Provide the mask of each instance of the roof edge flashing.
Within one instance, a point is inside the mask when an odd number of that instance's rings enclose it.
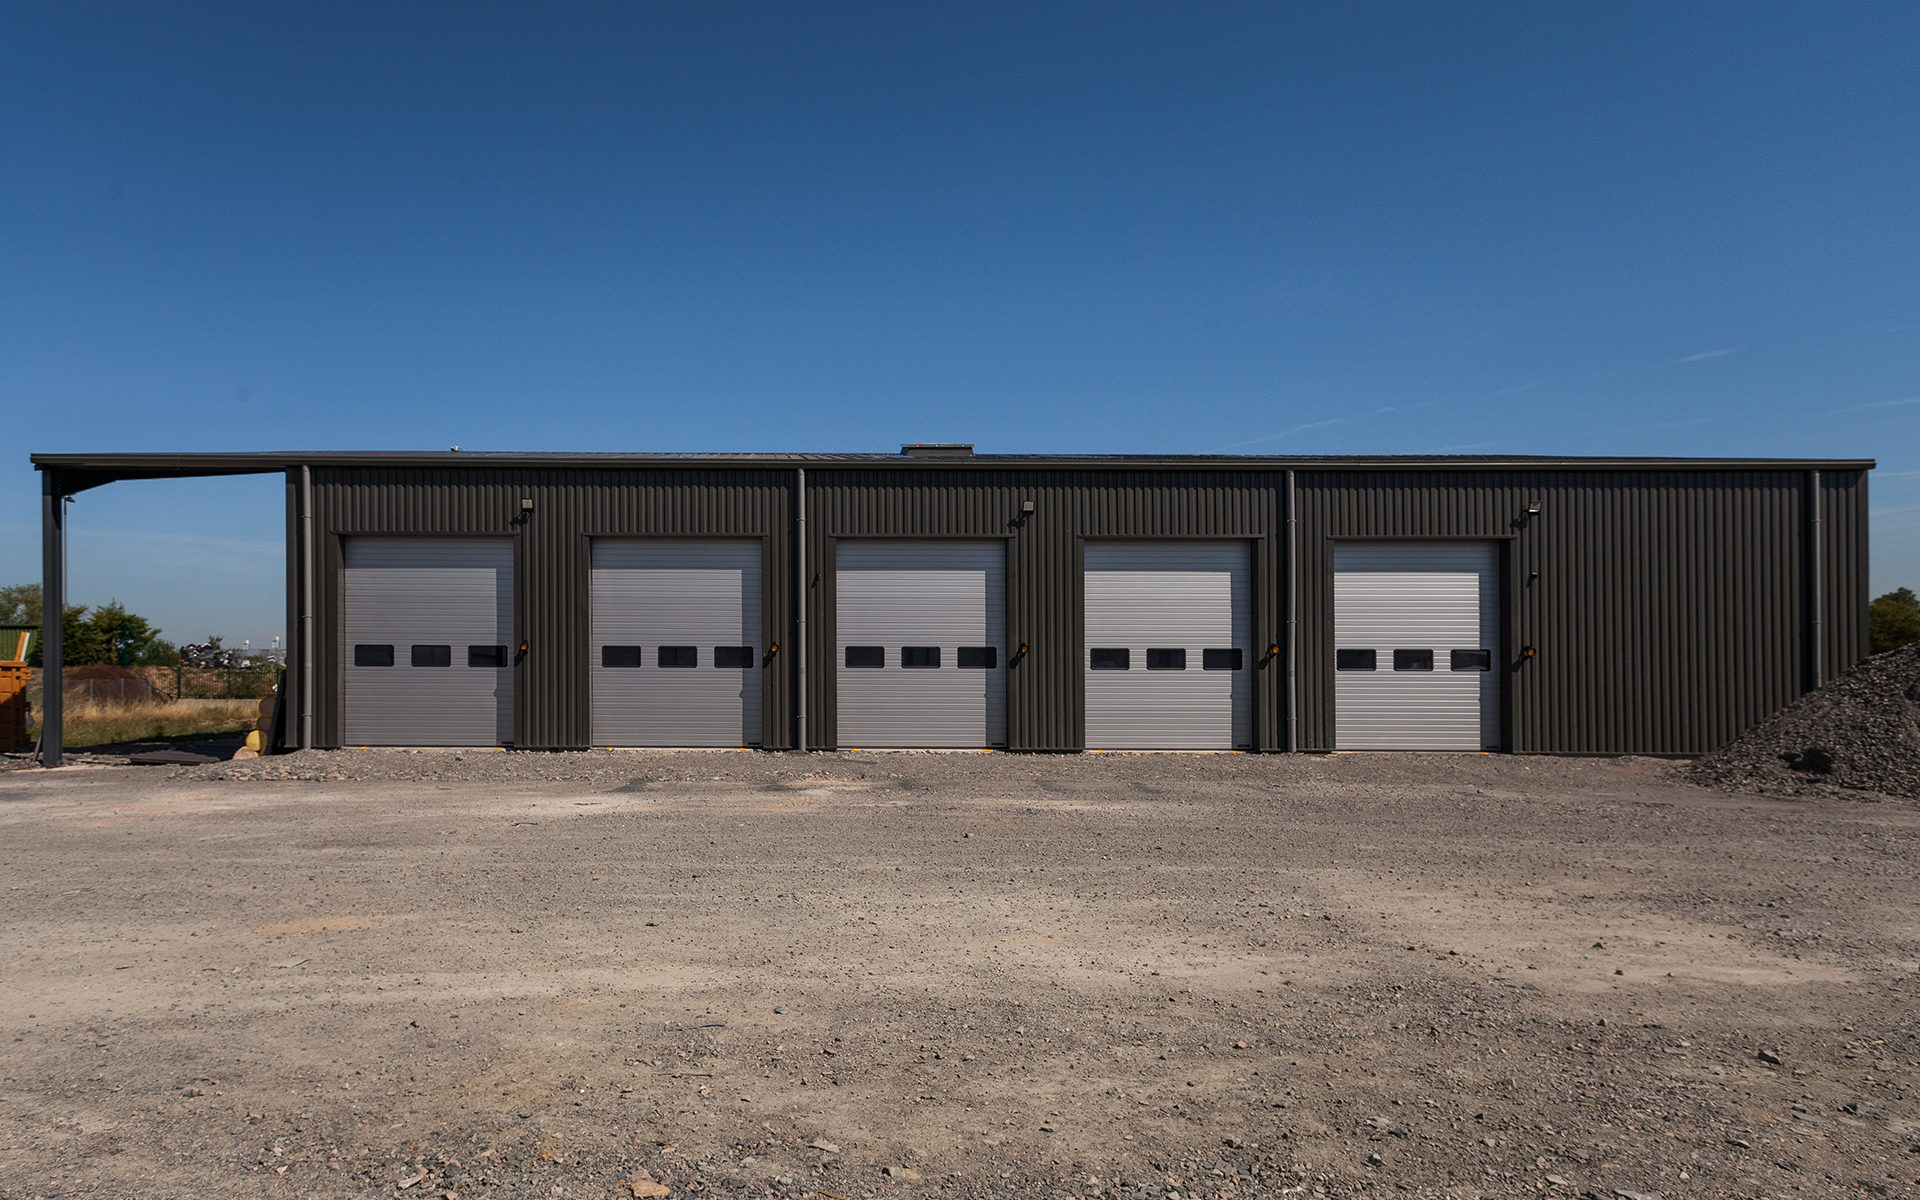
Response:
[[[243,452],[31,453],[30,460],[39,471],[58,473],[62,491],[68,494],[119,480],[177,478],[269,473],[302,469],[424,470],[495,469],[540,470],[761,470],[800,467],[835,469],[1170,471],[1223,470],[1318,473],[1418,472],[1605,471],[1799,472],[1811,469],[1839,472],[1874,470],[1874,459],[1596,457],[1428,455],[979,454],[970,452],[927,456],[908,453],[731,453],[283,451]]]

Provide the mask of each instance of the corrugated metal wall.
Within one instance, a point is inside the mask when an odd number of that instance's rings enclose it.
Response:
[[[329,468],[313,470],[321,619],[317,622],[318,742],[325,746],[340,745],[341,537],[386,534],[512,534],[516,542],[516,636],[528,643],[515,684],[517,744],[526,748],[582,747],[589,744],[590,539],[594,536],[757,537],[767,546],[764,628],[770,632],[790,628],[791,501],[795,474],[789,470],[573,470],[455,469],[437,471]],[[791,656],[780,655],[767,667],[763,710],[768,748],[791,747]],[[522,521],[519,502],[533,499],[533,511]]]
[[[1824,610],[1823,614],[1825,678],[1831,679],[1867,656],[1870,646],[1868,623],[1869,586],[1868,505],[1868,479],[1865,471],[1821,471]]]
[[[1521,753],[1701,753],[1725,742],[1799,695],[1808,682],[1807,472],[1799,470],[1329,470],[1296,465],[1299,503],[1301,748],[1332,747],[1332,544],[1339,538],[1498,538],[1506,546],[1507,744]],[[1031,650],[1009,670],[1009,748],[1046,751],[1081,749],[1084,705],[1079,654],[1084,616],[1080,548],[1087,539],[1235,538],[1254,547],[1256,647],[1284,638],[1284,468],[1175,469],[840,467],[809,463],[809,736],[816,749],[835,746],[833,546],[838,538],[1004,538],[1008,547],[1008,642]],[[340,537],[354,534],[512,534],[517,541],[517,631],[530,645],[516,680],[518,745],[569,748],[589,744],[589,539],[596,535],[763,538],[767,549],[766,638],[786,643],[793,633],[793,468],[314,468],[319,744],[339,745]],[[1865,655],[1867,506],[1864,471],[1822,472],[1826,671],[1830,678]],[[1258,749],[1285,746],[1285,657],[1257,656],[1253,728]],[[766,746],[791,746],[792,654],[780,654],[765,673]],[[289,519],[289,634],[298,629],[298,520]],[[517,521],[522,496],[536,503],[529,520]],[[1522,645],[1540,652],[1519,664]]]
[[[1302,593],[1301,600],[1302,749],[1332,747],[1331,548],[1339,538],[1394,537],[1507,539],[1508,745],[1517,752],[1697,754],[1718,747],[1797,697],[1804,688],[1807,639],[1805,542],[1807,479],[1801,471],[1300,473]],[[1845,617],[1864,604],[1864,514],[1856,509],[1859,475],[1826,486],[1829,676],[1858,660],[1864,648]]]
[[[1029,654],[1011,665],[1008,676],[1009,749],[1070,752],[1082,748],[1084,697],[1079,659],[1084,613],[1079,545],[1086,539],[1239,538],[1255,545],[1255,644],[1264,647],[1280,637],[1280,578],[1275,555],[1280,535],[1283,476],[1273,472],[1064,471],[1046,470],[941,472],[931,467],[896,471],[808,469],[808,560],[813,577],[809,613],[809,739],[818,749],[835,746],[833,544],[839,538],[940,536],[1008,539],[1009,645],[1028,644]],[[1255,735],[1259,749],[1280,748],[1284,735],[1284,660],[1260,664],[1256,656]],[[1021,504],[1030,499],[1036,511],[1022,522]]]

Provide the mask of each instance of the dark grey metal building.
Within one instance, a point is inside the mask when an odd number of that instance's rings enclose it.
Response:
[[[526,749],[699,744],[767,747],[979,746],[1045,752],[1158,747],[1255,750],[1494,749],[1526,753],[1692,755],[1712,750],[1866,654],[1868,461],[975,455],[966,447],[924,446],[893,454],[647,455],[408,453],[34,455],[44,480],[48,611],[62,599],[64,496],[120,479],[284,472],[288,539],[288,746],[504,744]],[[57,698],[52,699],[45,757],[59,761]]]

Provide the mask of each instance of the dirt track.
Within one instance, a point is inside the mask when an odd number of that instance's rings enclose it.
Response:
[[[1791,802],[1681,787],[1655,762],[1419,756],[1364,757],[638,754],[410,756],[356,752],[248,764],[345,779],[288,782],[106,767],[0,773],[0,861],[6,866],[0,1196],[508,1196],[757,1195],[1447,1195],[1898,1196],[1920,1186],[1920,809],[1830,797]]]

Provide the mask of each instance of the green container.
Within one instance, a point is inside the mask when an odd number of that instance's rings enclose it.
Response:
[[[25,662],[33,638],[38,636],[38,628],[34,626],[20,625],[0,625],[0,662]]]

